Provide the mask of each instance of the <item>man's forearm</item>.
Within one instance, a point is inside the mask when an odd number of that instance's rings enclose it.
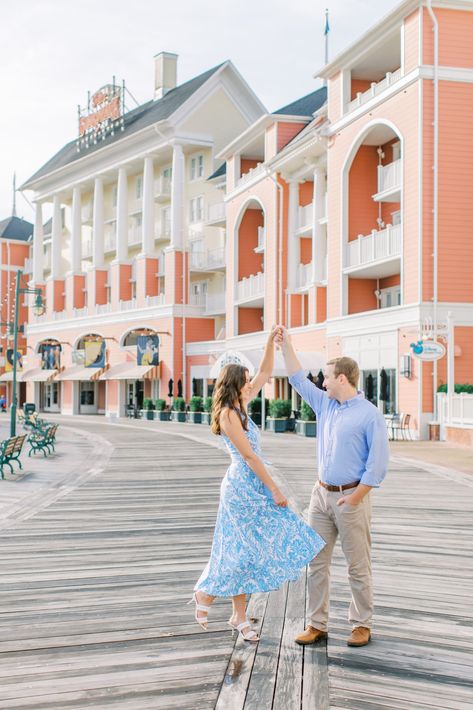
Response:
[[[297,371],[301,369],[301,365],[297,357],[296,353],[292,344],[290,341],[283,342],[281,347],[285,363],[288,376],[294,375]]]
[[[357,504],[361,502],[366,495],[372,490],[372,487],[360,483],[353,492],[350,497],[351,497],[353,504]]]

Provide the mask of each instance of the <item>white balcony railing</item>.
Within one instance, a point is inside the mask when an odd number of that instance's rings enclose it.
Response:
[[[128,232],[128,245],[130,246],[139,245],[142,240],[142,228],[139,226],[135,226],[130,228]]]
[[[195,251],[190,253],[190,268],[196,270],[209,270],[223,268],[225,265],[225,250],[223,246],[218,248],[209,250]]]
[[[161,293],[155,296],[146,296],[145,302],[146,306],[150,307],[154,306],[163,305],[165,304],[165,293]]]
[[[241,176],[237,182],[237,186],[239,187],[249,182],[254,178],[260,174],[264,172],[264,163],[259,163],[253,168],[252,168],[246,173]]]
[[[193,293],[189,295],[189,303],[190,305],[203,307],[205,306],[206,298],[206,294],[202,293]]]
[[[81,210],[81,222],[84,224],[91,224],[93,219],[93,206],[91,202],[89,202],[82,205]]]
[[[313,220],[313,204],[309,203],[308,205],[304,206],[299,206],[298,221],[298,227],[299,229],[310,226]]]
[[[349,102],[347,109],[349,112],[369,101],[371,98],[380,94],[387,88],[398,81],[402,75],[400,68],[393,72],[388,72],[382,80],[378,82],[372,82],[370,88],[364,92],[357,92],[356,98]]]
[[[171,234],[171,223],[170,219],[160,219],[155,224],[155,239],[169,239]]]
[[[206,294],[205,309],[206,314],[218,314],[225,313],[226,309],[226,294],[223,292],[219,293],[211,294]]]
[[[155,196],[157,198],[166,198],[170,197],[171,191],[171,178],[162,176],[155,180],[154,190]]]
[[[63,310],[64,311],[53,311],[51,315],[52,316],[52,320],[57,321],[66,320],[69,316],[67,311]]]
[[[224,202],[208,205],[207,218],[206,222],[209,224],[225,222],[226,218],[226,208]]]
[[[79,317],[83,317],[88,315],[88,310],[87,305],[86,307],[80,308],[74,308],[73,311],[73,316],[74,318]]]
[[[111,304],[112,303],[106,303],[104,304],[100,304],[96,306],[96,313],[99,314],[105,314],[110,313],[112,309]]]
[[[383,259],[400,256],[401,251],[402,227],[401,224],[393,226],[389,225],[384,230],[380,231],[373,230],[371,234],[366,236],[359,235],[357,239],[349,242],[347,246],[347,251],[346,268],[360,266]]]
[[[463,426],[467,428],[473,427],[473,395],[466,393],[453,394],[451,397],[451,411],[449,411],[449,399],[447,393],[437,393],[437,399],[439,416],[439,420],[442,425],[452,425]]]
[[[264,296],[264,273],[258,272],[257,274],[246,277],[237,283],[236,296],[237,301],[253,298],[259,298]]]
[[[89,239],[82,242],[82,258],[89,258],[92,256],[93,250],[93,244],[91,239]]]
[[[312,262],[306,264],[299,264],[297,271],[296,280],[296,285],[298,289],[303,289],[308,287],[313,281],[313,273]]]
[[[378,166],[378,193],[380,193],[400,188],[401,184],[401,159],[397,160],[384,166]]]
[[[104,240],[104,250],[107,254],[107,252],[111,252],[116,250],[116,246],[117,238],[116,232],[106,232]]]
[[[128,311],[136,309],[136,300],[137,299],[134,298],[127,300],[120,300],[118,310],[121,311]]]

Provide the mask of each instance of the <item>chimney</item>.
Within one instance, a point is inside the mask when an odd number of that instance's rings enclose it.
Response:
[[[155,56],[155,85],[154,96],[155,100],[162,98],[167,92],[176,87],[177,79],[177,59],[179,55],[167,52],[161,52]]]

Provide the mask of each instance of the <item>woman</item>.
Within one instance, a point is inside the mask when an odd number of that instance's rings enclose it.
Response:
[[[324,541],[287,506],[287,500],[267,471],[261,457],[259,430],[247,414],[247,406],[272,375],[274,356],[274,330],[268,339],[263,358],[256,376],[251,381],[247,369],[237,364],[229,364],[220,371],[213,397],[212,414],[212,432],[221,435],[233,460],[222,482],[219,507],[210,559],[194,589],[195,619],[203,629],[207,630],[207,619],[211,604],[216,596],[232,597],[233,613],[228,623],[248,642],[257,642],[259,638],[246,619],[246,594],[277,589],[284,581],[297,579],[301,570],[325,545]]]

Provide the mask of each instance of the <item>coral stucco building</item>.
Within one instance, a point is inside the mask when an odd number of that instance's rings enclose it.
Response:
[[[473,98],[473,3],[444,1],[429,8],[421,2],[406,1],[316,74],[327,85],[269,115],[229,62],[125,115],[125,131],[76,153],[75,142],[67,146],[23,186],[33,191],[38,210],[33,272],[35,283],[45,285],[48,313],[28,326],[28,343],[39,359],[42,341],[53,338],[62,344],[62,373],[52,373],[48,386],[57,388],[57,407],[66,413],[81,412],[82,392],[93,391],[94,411],[121,415],[130,397],[168,395],[169,380],[180,381],[186,394],[209,391],[214,363],[231,349],[244,361],[255,365],[270,326],[278,321],[288,325],[306,371],[315,375],[328,358],[345,353],[359,360],[364,394],[386,412],[410,412],[412,428],[423,438],[434,414],[436,385],[446,381],[446,358],[434,364],[413,359],[411,345],[429,322],[444,322],[451,311],[455,326],[455,378],[458,383],[471,381],[473,334],[472,150],[471,113]],[[106,338],[109,368],[88,381],[73,379],[84,375],[76,356],[88,336]],[[139,371],[132,355],[138,332],[160,332],[160,370]],[[54,211],[51,256],[41,239],[41,202],[53,201]],[[273,379],[266,396],[293,397],[279,355]],[[158,66],[172,72],[172,55],[165,55]],[[59,223],[60,205],[66,206],[66,227],[62,232]]]

